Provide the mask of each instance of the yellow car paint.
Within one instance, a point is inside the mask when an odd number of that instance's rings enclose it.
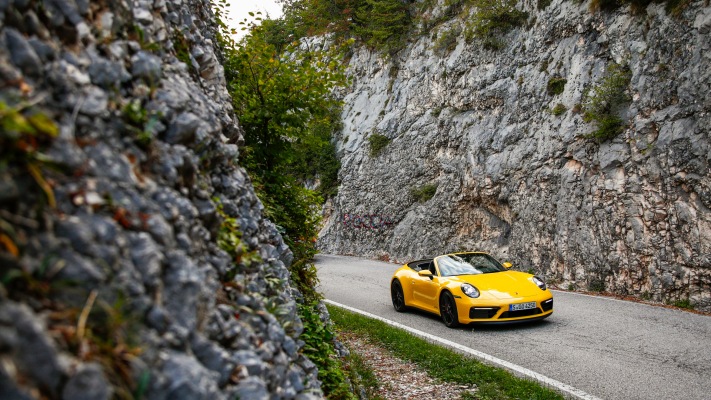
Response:
[[[443,316],[440,305],[447,306],[447,301],[453,301],[456,309],[457,320],[450,318],[449,322],[443,317],[448,326],[480,322],[503,322],[520,321],[546,318],[552,314],[552,294],[547,288],[541,289],[533,280],[533,275],[508,269],[511,265],[502,265],[486,253],[478,252],[448,254],[430,259],[414,261],[404,265],[394,273],[391,282],[393,302],[397,311],[396,286],[401,287],[403,308],[399,311],[412,307]],[[446,276],[442,263],[452,264],[452,260],[462,261],[454,266],[466,273],[460,275]],[[483,260],[492,265],[483,267],[492,269],[484,273],[470,274],[465,272],[477,271],[476,267],[470,271],[469,269],[476,260]],[[461,290],[464,283],[472,285],[479,291],[479,297],[475,298],[469,297]],[[524,310],[509,310],[512,304],[518,305],[524,303],[535,303],[535,308]],[[463,271],[461,265],[467,266]]]

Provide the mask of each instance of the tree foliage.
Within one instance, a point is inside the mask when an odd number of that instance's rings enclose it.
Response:
[[[345,84],[345,76],[337,52],[318,51],[300,42],[288,43],[280,32],[285,26],[284,22],[265,20],[259,27],[253,24],[248,26],[249,34],[238,43],[233,42],[225,34],[221,37],[225,58],[225,72],[235,111],[245,132],[241,163],[249,172],[261,201],[265,206],[266,215],[284,229],[284,237],[298,258],[311,253],[318,226],[320,198],[318,193],[304,187],[305,181],[318,178],[325,169],[331,191],[335,185],[334,171],[338,166],[330,139],[340,104],[331,94],[334,87]]]
[[[314,246],[320,220],[320,207],[324,196],[333,195],[338,185],[337,174],[340,166],[331,139],[335,130],[339,129],[340,103],[332,95],[334,88],[345,84],[344,67],[340,58],[341,48],[333,47],[331,51],[322,51],[309,46],[306,41],[290,41],[293,30],[290,24],[283,20],[263,20],[259,26],[253,23],[244,23],[249,33],[239,42],[234,41],[226,25],[219,21],[222,10],[219,5],[216,11],[220,28],[218,41],[222,48],[225,73],[235,112],[244,130],[244,145],[241,149],[241,165],[248,171],[257,193],[265,208],[265,215],[281,229],[282,236],[294,254],[295,261],[291,264],[292,279],[308,302],[321,298],[315,289],[317,280],[311,260],[316,251]]]
[[[324,34],[328,33],[332,34],[338,39],[346,39],[355,38],[372,48],[385,51],[395,51],[401,48],[412,25],[411,11],[409,3],[399,0],[281,0],[285,13],[285,20],[290,28],[290,32],[296,37]]]
[[[369,46],[373,48],[391,51],[397,50],[402,47],[405,36],[408,32],[411,24],[411,20],[407,5],[399,0],[362,0],[355,11],[354,27],[353,31],[359,37]]]
[[[239,42],[235,42],[226,26],[220,22],[218,41],[222,48],[225,73],[235,112],[244,130],[244,145],[241,149],[241,165],[245,167],[265,208],[265,216],[277,224],[285,241],[295,255],[290,267],[291,281],[304,296],[298,310],[305,327],[300,339],[305,341],[301,351],[317,365],[324,392],[330,398],[353,398],[334,352],[331,332],[320,319],[317,305],[322,296],[315,289],[318,283],[313,257],[316,253],[315,244],[320,218],[321,195],[329,196],[336,192],[339,164],[331,138],[340,127],[340,103],[332,94],[334,89],[346,83],[343,65],[339,56],[342,49],[334,47],[332,51],[323,51],[310,47],[307,40],[297,41],[299,25],[287,19],[261,21],[261,25],[245,24],[250,33]],[[222,248],[231,253],[245,255],[237,226],[228,216],[223,215],[224,222],[218,239]],[[223,9],[217,6],[218,21]],[[316,184],[317,190],[308,189]],[[224,277],[230,280],[233,274]]]

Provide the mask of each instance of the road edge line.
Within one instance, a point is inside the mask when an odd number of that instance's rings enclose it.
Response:
[[[524,376],[538,382],[548,386],[564,394],[569,395],[582,400],[603,400],[581,390],[528,369],[512,363],[462,345],[407,326],[361,310],[326,299],[324,299],[324,302],[367,317],[378,320],[394,327],[405,330],[414,335],[464,354],[471,356],[485,362],[508,370],[517,375]]]

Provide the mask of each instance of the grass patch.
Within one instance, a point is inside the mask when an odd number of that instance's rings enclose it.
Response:
[[[434,45],[434,50],[439,56],[445,55],[449,53],[455,49],[457,45],[457,39],[461,33],[461,27],[456,26],[451,28],[444,30],[440,33]]]
[[[559,116],[563,114],[567,111],[567,107],[561,103],[558,103],[551,111],[552,114],[556,116]]]
[[[370,156],[374,158],[380,155],[384,149],[392,141],[387,136],[377,133],[375,133],[368,137]]]
[[[31,176],[46,195],[46,203],[51,209],[57,205],[52,187],[43,175],[42,168],[51,164],[50,160],[43,152],[59,134],[59,128],[51,116],[35,105],[39,100],[14,104],[0,100],[0,172],[10,171],[16,180],[20,175]],[[15,243],[10,237],[12,233],[0,227],[0,242],[10,253],[16,256],[19,254],[16,248]]]
[[[351,350],[349,355],[343,360],[343,366],[346,374],[353,387],[358,389],[358,391],[354,390],[357,394],[358,392],[366,394],[366,399],[380,400],[383,398],[377,394],[381,384],[372,368],[368,366],[363,358],[359,354],[352,350]]]
[[[694,306],[691,302],[690,299],[683,299],[681,300],[677,300],[671,303],[672,306],[684,309],[694,310]]]
[[[426,184],[421,187],[417,188],[411,188],[409,192],[411,197],[413,197],[417,202],[423,203],[429,200],[434,196],[436,192],[437,186],[436,184]]]
[[[588,290],[592,292],[603,292],[605,289],[605,282],[601,279],[592,279],[588,284]]]
[[[583,118],[585,122],[592,122],[597,124],[597,129],[587,137],[596,139],[601,142],[612,138],[620,134],[624,129],[625,122],[620,116],[621,110],[628,105],[631,100],[628,90],[631,78],[631,73],[627,67],[612,63],[608,67],[600,83],[586,91],[583,96]]]
[[[547,94],[551,96],[556,95],[563,94],[564,90],[567,80],[563,78],[557,77],[553,77],[548,81],[547,88]]]
[[[448,382],[465,385],[477,385],[478,391],[474,398],[481,399],[528,399],[533,400],[564,399],[561,395],[534,382],[516,377],[503,369],[492,367],[443,347],[438,346],[416,337],[403,330],[393,327],[382,322],[364,317],[333,306],[327,306],[336,328],[341,331],[349,331],[368,338],[389,350],[397,357],[414,363],[429,373],[431,377]]]
[[[498,50],[505,47],[506,45],[502,38],[508,32],[518,27],[523,26],[528,18],[528,13],[517,9],[517,0],[502,0],[498,1],[478,0],[472,0],[472,3],[475,8],[473,15],[467,20],[467,26],[465,30],[465,38],[469,44],[475,38],[480,40],[485,48],[492,50]]]
[[[543,10],[547,8],[552,2],[552,0],[538,0],[537,3],[537,9],[539,10]]]
[[[612,11],[625,6],[629,5],[634,13],[640,13],[647,8],[648,5],[655,2],[660,3],[665,3],[665,10],[671,15],[677,17],[684,11],[691,2],[691,0],[592,0],[589,5],[589,9],[594,12],[597,11]]]
[[[320,319],[320,315],[315,304],[309,305],[299,305],[299,315],[304,325],[304,331],[298,338],[304,342],[302,351],[318,368],[318,376],[322,383],[322,388],[327,397],[331,399],[356,400],[357,396],[351,393],[343,371],[341,359],[337,358],[333,344],[334,333],[331,328]]]

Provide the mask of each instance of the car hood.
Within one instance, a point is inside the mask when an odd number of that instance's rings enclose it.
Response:
[[[466,275],[447,277],[452,281],[472,284],[482,293],[482,297],[488,295],[497,299],[512,299],[540,295],[542,290],[528,279],[533,275],[516,271],[503,271],[503,272],[475,275]]]

